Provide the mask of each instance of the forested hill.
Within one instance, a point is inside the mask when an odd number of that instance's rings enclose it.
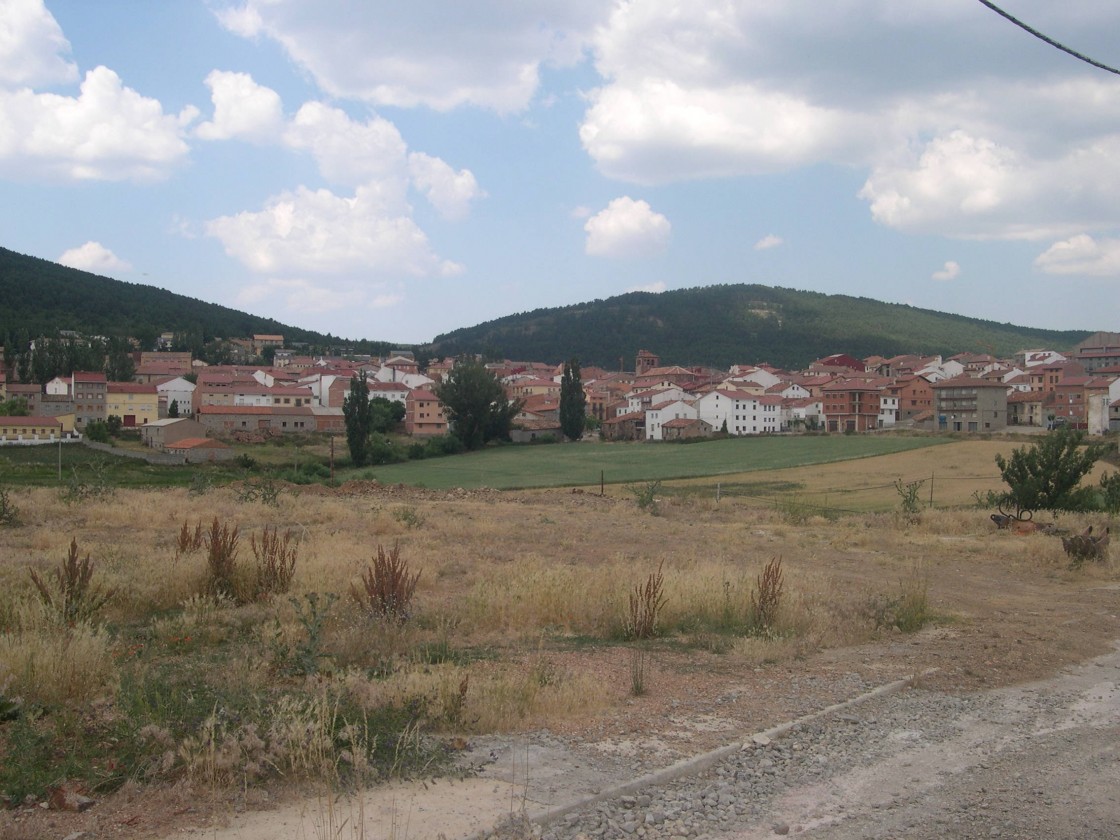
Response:
[[[858,357],[912,353],[952,355],[966,350],[1005,356],[1026,348],[1068,349],[1089,335],[1089,331],[1057,331],[1026,328],[842,295],[829,295],[756,285],[723,285],[652,294],[640,292],[570,306],[513,315],[439,336],[431,344],[416,348],[419,355],[437,357],[479,352],[489,357],[556,363],[575,356],[585,365],[630,367],[639,348],[658,354],[666,364],[728,366],[732,364],[768,362],[781,367],[802,368],[815,358],[842,351]],[[286,342],[305,342],[313,349],[330,350],[344,345],[357,352],[388,353],[395,345],[371,340],[345,341],[146,285],[126,283],[0,248],[0,337],[52,335],[61,329],[106,336],[130,335],[146,342],[162,330],[211,338],[247,337],[253,334],[284,334]]]
[[[755,285],[723,285],[659,293],[636,292],[568,307],[537,310],[503,318],[438,336],[427,350],[435,356],[477,352],[510,359],[558,362],[575,355],[585,364],[617,369],[621,358],[628,369],[637,350],[646,349],[658,355],[665,364],[726,366],[764,362],[798,370],[813,360],[837,352],[863,358],[874,354],[889,357],[906,353],[953,355],[967,351],[1006,356],[1028,348],[1068,349],[1089,335],[1091,331],[1058,331],[1027,328],[861,298]]]
[[[287,342],[304,342],[311,346],[325,348],[342,344],[340,339],[146,285],[129,283],[74,269],[0,248],[0,343],[5,335],[53,335],[60,330],[72,330],[86,335],[133,336],[150,345],[159,332],[166,331],[200,336],[207,340],[214,338],[248,337],[254,334],[282,334]],[[363,352],[388,352],[389,343],[360,342],[372,348]]]

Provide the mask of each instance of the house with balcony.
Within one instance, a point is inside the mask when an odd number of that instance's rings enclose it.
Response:
[[[1008,389],[1005,384],[979,378],[962,376],[933,383],[935,429],[939,431],[962,432],[993,432],[1006,428],[1008,421]]]
[[[432,437],[447,434],[449,430],[448,423],[441,404],[435,393],[426,389],[414,389],[408,395],[405,402],[405,429],[408,434],[417,437]]]
[[[869,431],[879,428],[881,405],[881,394],[886,384],[882,379],[855,378],[837,380],[825,386],[821,390],[825,430],[831,432],[854,433]]]

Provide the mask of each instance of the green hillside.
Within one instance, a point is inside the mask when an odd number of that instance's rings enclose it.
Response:
[[[1031,346],[1065,350],[1089,335],[1089,331],[1057,331],[1025,328],[862,298],[745,284],[704,287],[653,294],[638,292],[580,304],[513,315],[438,336],[431,344],[413,348],[430,358],[478,352],[492,358],[557,362],[577,355],[585,366],[630,367],[639,348],[658,354],[666,363],[725,367],[735,363],[767,363],[797,369],[824,355],[841,352],[859,357],[913,353],[950,355],[967,350],[1005,356]],[[400,346],[368,339],[349,340],[310,331],[146,285],[128,283],[77,270],[0,248],[0,341],[6,336],[54,335],[59,329],[104,336],[153,337],[164,330],[206,339],[281,333],[288,342],[303,342],[312,350],[337,350],[381,354]]]
[[[147,285],[127,283],[0,248],[0,337],[20,333],[31,336],[52,335],[61,330],[71,330],[88,335],[149,337],[163,331],[195,334],[207,340],[214,338],[248,337],[254,334],[282,334],[288,342],[302,342],[314,347],[338,347],[344,344],[361,352],[381,353],[391,349],[388,343],[366,342],[345,342],[339,338],[302,329]]]
[[[858,357],[911,353],[952,355],[966,350],[1006,356],[1027,348],[1067,349],[1089,335],[1090,331],[1058,331],[1026,328],[861,298],[745,284],[704,287],[653,294],[638,292],[582,304],[513,315],[438,336],[428,350],[433,355],[456,355],[467,352],[517,359],[557,362],[576,354],[584,364],[616,369],[621,361],[629,368],[637,349],[649,349],[666,363],[726,367],[732,364],[768,362],[780,367],[802,368],[815,359],[840,351]]]

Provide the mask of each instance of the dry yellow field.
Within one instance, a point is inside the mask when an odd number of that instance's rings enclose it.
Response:
[[[412,735],[445,737],[543,727],[590,736],[656,722],[671,707],[701,713],[733,685],[759,698],[734,724],[744,726],[778,713],[777,683],[790,675],[843,671],[875,683],[933,667],[930,680],[959,690],[1031,678],[1103,650],[1120,632],[1113,606],[1116,578],[1110,565],[1070,569],[1057,538],[1015,537],[995,529],[973,494],[1001,488],[994,453],[1011,453],[1007,441],[963,441],[898,455],[796,470],[721,478],[720,484],[795,482],[778,502],[732,495],[715,500],[715,482],[681,482],[703,490],[688,494],[668,485],[654,515],[626,489],[513,492],[417,490],[368,484],[284,489],[275,505],[239,501],[236,487],[191,496],[186,490],[120,491],[109,497],[66,506],[51,490],[12,491],[25,524],[0,530],[0,688],[53,709],[76,703],[108,716],[124,713],[129,687],[157,668],[188,669],[198,691],[218,695],[232,684],[259,698],[262,713],[296,715],[283,697],[329,697],[369,712],[389,706],[414,709]],[[206,549],[182,552],[176,544],[181,527],[216,521],[239,528],[238,575],[247,580],[255,562],[249,541],[269,528],[290,530],[299,548],[291,592],[265,600],[207,597]],[[171,740],[164,767],[145,776],[152,785],[187,778],[197,785],[240,786],[269,783],[243,730],[189,731],[160,723]],[[95,583],[117,592],[89,627],[62,637],[40,606],[28,569],[48,576],[66,555],[72,539],[95,564]],[[378,547],[397,547],[418,582],[406,622],[376,621],[353,596]],[[660,571],[664,603],[657,615],[657,637],[642,644],[640,661],[627,637],[631,598]],[[772,560],[780,560],[784,583],[775,622],[763,628],[758,621],[759,576]],[[932,475],[935,507],[916,516],[901,515],[894,480],[910,481]],[[309,776],[338,765],[337,743],[315,759],[276,747],[272,758]],[[879,509],[835,518],[789,508],[789,499],[841,509]],[[313,594],[321,617],[311,666],[296,656],[309,642]],[[1063,516],[1056,523],[1068,529],[1109,524],[1099,517]],[[914,634],[898,632],[909,609],[927,629]],[[302,722],[321,725],[323,712],[307,708]]]

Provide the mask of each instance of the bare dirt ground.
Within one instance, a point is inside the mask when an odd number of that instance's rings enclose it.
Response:
[[[633,697],[618,687],[617,673],[627,671],[629,651],[615,646],[554,654],[559,667],[602,674],[604,690],[615,695],[606,712],[529,731],[469,739],[461,764],[472,771],[458,779],[425,779],[393,784],[345,800],[299,791],[206,792],[183,785],[168,789],[127,789],[78,815],[27,808],[0,813],[0,839],[19,840],[34,838],[164,838],[191,836],[228,840],[298,837],[451,838],[484,835],[505,818],[587,798],[623,782],[861,694],[894,680],[915,677],[924,691],[963,696],[1026,685],[1111,652],[1120,634],[1120,586],[1111,568],[1067,569],[1057,539],[1043,536],[1016,537],[992,529],[985,510],[961,513],[970,520],[961,533],[920,533],[909,543],[905,534],[880,546],[871,522],[866,539],[816,522],[775,535],[762,528],[752,533],[766,551],[786,552],[799,543],[840,586],[859,588],[897,580],[899,559],[922,558],[926,564],[931,605],[941,620],[916,634],[885,632],[869,643],[826,649],[789,649],[776,661],[758,661],[689,649],[657,648],[650,657],[647,695]],[[1040,747],[1030,760],[1029,772],[1044,778],[1056,753]],[[855,829],[844,835],[818,827],[817,836],[862,837]],[[865,836],[903,836],[906,824],[900,821],[892,831]],[[928,836],[968,836],[947,830]],[[795,815],[798,807],[791,799],[786,810]]]

